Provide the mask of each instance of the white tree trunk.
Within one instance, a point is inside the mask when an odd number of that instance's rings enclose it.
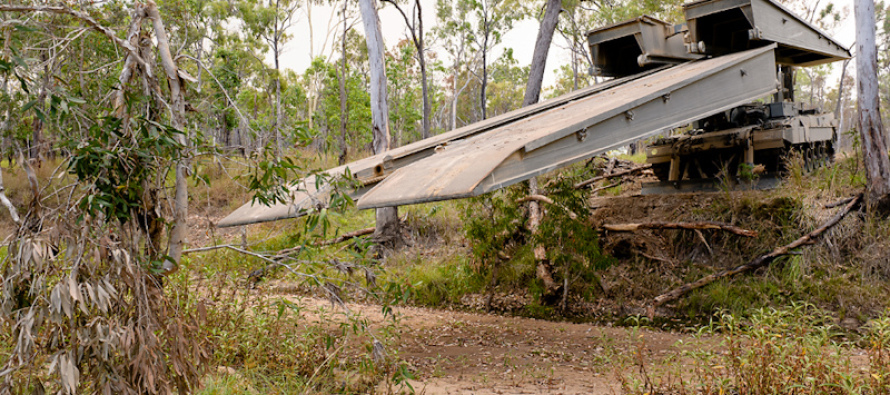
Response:
[[[886,212],[890,207],[890,166],[880,111],[879,86],[877,75],[877,59],[875,9],[873,0],[855,0],[854,7],[856,26],[858,97],[858,117],[867,181],[867,206]]]
[[[388,111],[386,89],[386,79],[384,59],[384,46],[377,11],[376,0],[361,0],[359,1],[366,38],[370,68],[370,94],[372,118],[372,137],[374,153],[379,154],[389,150],[390,136],[388,122]],[[397,243],[400,239],[398,235],[399,229],[397,207],[377,208],[375,239],[388,244]]]
[[[183,132],[175,137],[182,146],[181,158],[176,162],[174,196],[174,222],[170,234],[168,255],[173,259],[164,263],[163,271],[168,274],[177,270],[183,248],[187,238],[188,222],[188,195],[187,178],[189,162],[187,157],[188,143],[184,128],[185,124],[185,107],[184,96],[178,73],[178,68],[170,51],[169,42],[164,25],[154,2],[150,0],[146,2],[146,14],[153,24],[157,41],[157,46],[161,61],[166,74],[170,90],[173,127]]]

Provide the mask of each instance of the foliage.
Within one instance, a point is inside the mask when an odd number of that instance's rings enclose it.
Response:
[[[125,222],[133,216],[135,211],[145,207],[145,193],[158,177],[166,180],[166,175],[160,171],[170,169],[170,164],[178,159],[182,147],[174,136],[184,132],[144,119],[134,120],[134,125],[123,126],[120,118],[107,117],[94,124],[89,130],[87,139],[66,142],[66,147],[71,155],[68,165],[69,171],[83,183],[89,184],[89,189],[80,201],[79,208],[86,214],[95,216],[101,212],[107,220],[119,220]]]
[[[528,230],[529,222],[525,204],[516,203],[528,193],[522,185],[515,186],[474,199],[468,206],[465,216],[467,237],[471,242],[471,246],[478,270],[484,276],[493,276],[492,285],[507,278],[518,278],[526,284],[516,284],[514,279],[510,286],[528,286],[541,297],[541,287],[535,275],[535,266],[530,251],[535,245],[545,248],[547,264],[553,267],[553,273],[559,283],[568,286],[566,293],[574,292],[587,299],[593,298],[598,271],[605,269],[614,261],[602,253],[599,246],[597,232],[589,224],[589,210],[585,207],[588,191],[575,189],[572,185],[580,179],[573,177],[562,177],[552,181],[547,190],[547,196],[552,199],[553,204],[546,203],[544,213],[537,233],[533,234]],[[552,304],[553,300],[540,300],[545,304]],[[521,273],[510,272],[521,267]],[[533,264],[522,264],[530,259]]]

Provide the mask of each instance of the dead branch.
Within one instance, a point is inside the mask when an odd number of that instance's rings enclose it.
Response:
[[[556,203],[548,197],[541,195],[536,194],[534,195],[530,195],[517,200],[516,203],[519,204],[533,201],[546,203],[549,205],[555,206],[565,210],[571,219],[576,220],[579,216],[567,208]]]
[[[623,179],[621,182],[615,183],[605,186],[596,188],[591,190],[591,194],[594,194],[604,190],[619,186],[625,182]]]
[[[829,209],[838,207],[843,206],[849,203],[855,199],[856,199],[856,196],[854,196],[834,203],[828,204],[827,203],[824,207],[825,209]]]
[[[615,232],[632,232],[647,229],[675,229],[698,230],[720,230],[732,233],[740,236],[749,237],[755,237],[759,234],[757,232],[737,227],[729,224],[716,222],[693,222],[683,223],[661,222],[653,222],[649,223],[606,224],[602,226],[603,229]]]
[[[621,171],[612,174],[602,175],[575,184],[574,187],[576,189],[580,189],[597,182],[602,180],[620,177],[638,172],[653,167],[650,163],[630,169]]]
[[[686,284],[669,292],[659,296],[654,299],[654,306],[659,306],[671,301],[675,300],[693,290],[704,286],[721,278],[767,266],[779,257],[791,254],[793,250],[799,247],[813,243],[816,238],[835,225],[851,211],[861,203],[863,195],[859,194],[849,201],[843,209],[826,223],[804,236],[787,245],[778,248],[766,254],[759,256],[753,260],[745,264],[710,275],[691,283]]]
[[[326,246],[340,243],[356,237],[367,235],[373,233],[375,228],[374,227],[370,227],[347,233],[335,238],[327,240],[315,242],[313,245],[318,246]],[[208,246],[183,250],[182,255],[199,252],[209,251],[219,249],[232,249],[238,252],[247,251],[241,248],[234,249],[235,245],[229,244],[220,245]],[[278,257],[299,251],[304,247],[302,245],[290,248],[281,250],[276,253],[273,257]],[[256,256],[252,253],[248,255]]]

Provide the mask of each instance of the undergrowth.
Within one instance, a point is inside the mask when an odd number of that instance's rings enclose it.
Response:
[[[686,347],[678,364],[657,370],[645,354],[645,345],[640,343],[633,362],[625,367],[619,378],[623,392],[630,394],[658,393],[699,394],[882,394],[890,392],[890,347],[890,318],[886,315],[871,322],[855,340],[834,325],[831,315],[808,304],[791,303],[787,308],[761,308],[750,311],[743,320],[737,315],[726,313],[717,314],[711,325],[701,328],[696,337],[722,339],[719,347]]]

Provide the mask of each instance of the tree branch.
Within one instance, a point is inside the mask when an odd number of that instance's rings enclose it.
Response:
[[[651,222],[649,223],[606,224],[602,226],[603,229],[615,232],[632,232],[647,229],[674,229],[697,230],[709,230],[709,229],[726,231],[740,236],[749,237],[755,237],[759,234],[754,231],[744,229],[728,224],[716,222],[692,222],[682,223],[660,222]]]
[[[64,6],[20,5],[4,4],[0,4],[0,12],[44,12],[71,16],[82,21],[95,30],[101,33],[119,46],[127,50],[134,58],[138,63],[151,73],[150,69],[144,59],[139,56],[136,47],[128,42],[117,37],[114,31],[102,25],[92,17],[82,12],[76,11],[68,7]]]
[[[861,193],[847,203],[843,210],[817,229],[787,245],[777,248],[771,252],[760,256],[745,264],[710,275],[691,283],[686,284],[669,292],[659,296],[654,299],[654,306],[659,306],[679,298],[692,290],[702,287],[721,278],[752,270],[769,265],[779,257],[786,255],[791,254],[793,249],[813,243],[814,239],[835,225],[851,211],[861,203],[863,196]]]

